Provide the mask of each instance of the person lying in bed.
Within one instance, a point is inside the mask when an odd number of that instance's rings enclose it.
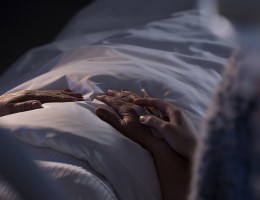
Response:
[[[16,92],[11,93],[0,96],[0,117],[3,116],[19,112],[22,112],[31,110],[36,109],[43,108],[42,105],[43,103],[54,102],[69,102],[80,101],[84,100],[81,94],[72,92],[71,90],[67,89],[63,90],[42,90],[44,91],[36,90],[28,90]]]

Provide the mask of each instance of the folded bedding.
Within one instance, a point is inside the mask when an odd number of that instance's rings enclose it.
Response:
[[[23,74],[15,81],[11,81],[1,88],[1,92],[10,92],[31,89],[58,89],[67,88],[82,93],[86,101],[82,102],[58,103],[48,103],[41,109],[5,116],[0,119],[1,127],[6,128],[7,132],[22,142],[38,148],[46,148],[85,161],[95,173],[100,174],[111,187],[115,197],[126,200],[138,199],[142,200],[156,200],[161,199],[160,187],[152,157],[145,149],[121,135],[118,131],[98,118],[95,114],[96,107],[108,107],[95,99],[96,94],[104,93],[108,89],[129,89],[141,95],[140,91],[143,87],[153,97],[163,99],[174,104],[188,113],[197,129],[201,120],[204,116],[210,100],[226,66],[234,48],[235,43],[223,41],[212,34],[201,21],[198,11],[192,10],[173,14],[167,19],[152,22],[137,28],[131,28],[104,39],[92,45],[82,46],[60,54],[45,64],[32,69],[28,66],[28,72]],[[1,79],[6,80],[10,79],[12,70]],[[22,70],[26,70],[25,65]]]
[[[118,199],[115,195],[114,191],[109,182],[105,180],[102,176],[96,172],[83,160],[78,159],[72,156],[61,153],[57,151],[52,150],[49,148],[36,148],[33,146],[25,144],[21,144],[23,148],[31,157],[34,161],[37,166],[46,174],[56,181],[56,188],[61,195],[63,199],[101,199],[114,200]],[[17,200],[23,199],[19,195],[10,185],[6,184],[5,180],[0,176],[0,199]],[[35,184],[37,185],[37,181]]]

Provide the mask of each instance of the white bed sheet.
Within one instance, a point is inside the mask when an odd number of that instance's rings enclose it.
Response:
[[[188,11],[172,15],[167,19],[154,22],[141,27],[122,32],[91,46],[83,47],[66,52],[56,57],[46,64],[35,68],[16,82],[11,83],[0,89],[3,91],[17,91],[27,89],[53,89],[68,88],[84,94],[86,102],[68,103],[53,103],[45,104],[43,109],[6,116],[1,118],[1,126],[8,129],[10,133],[20,140],[39,147],[47,147],[60,152],[71,155],[79,159],[86,160],[94,170],[101,174],[110,182],[120,199],[157,199],[161,199],[159,184],[152,158],[149,153],[138,145],[124,137],[109,125],[97,118],[94,112],[97,107],[105,105],[93,99],[96,94],[105,92],[108,88],[117,89],[127,88],[138,93],[141,88],[145,88],[151,96],[167,100],[181,108],[190,115],[195,126],[198,127],[200,121],[204,114],[215,87],[221,79],[221,75],[235,44],[221,41],[209,32],[201,22],[197,11]],[[13,68],[2,80],[10,79]],[[21,65],[23,70],[32,68]],[[12,88],[16,83],[21,83],[16,87]]]
[[[30,145],[22,144],[24,148],[34,161],[39,168],[54,181],[57,188],[61,195],[64,200],[90,199],[93,200],[117,200],[118,198],[114,192],[112,187],[107,180],[90,167],[86,161],[78,159],[73,156],[68,155],[52,150],[49,148],[36,148]],[[0,176],[0,199],[11,200],[20,200],[22,199],[16,191]]]
[[[20,58],[8,71],[7,74],[0,79],[0,86],[5,85],[10,82],[9,77],[19,77],[25,74],[30,74],[32,69],[33,70],[37,69],[48,62],[56,56],[62,53],[76,48],[88,46],[99,42],[104,39],[132,28],[145,25],[147,23],[157,20],[168,18],[171,13],[175,13],[179,11],[186,10],[194,8],[197,0],[116,0],[95,0],[92,4],[84,8],[72,18],[64,29],[53,42],[33,49]],[[18,81],[8,87],[10,89],[21,82]],[[0,93],[7,91],[0,87]]]

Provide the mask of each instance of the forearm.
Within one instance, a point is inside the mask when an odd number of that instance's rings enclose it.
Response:
[[[157,170],[158,175],[161,187],[162,195],[164,200],[186,200],[188,195],[190,183],[191,175],[191,163],[183,157],[178,154],[171,149],[168,145],[160,145],[160,148],[153,148],[152,153]]]

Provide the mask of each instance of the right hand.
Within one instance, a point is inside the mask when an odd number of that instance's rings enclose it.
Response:
[[[155,107],[160,110],[164,114],[165,114],[169,121],[165,121],[156,117],[152,115],[145,115],[140,117],[140,122],[145,125],[149,127],[154,134],[163,137],[170,147],[177,152],[191,161],[197,141],[197,137],[195,129],[192,123],[185,113],[173,105],[159,99],[149,98],[140,98],[134,100],[134,103],[140,106],[151,106]]]
[[[22,112],[31,110],[36,109],[43,108],[42,105],[43,103],[54,102],[65,102],[84,101],[83,97],[80,93],[75,93],[68,89],[64,90],[27,90],[16,92],[5,94],[1,96],[0,97],[0,117],[3,116],[19,112]]]
[[[122,91],[108,90],[107,94],[97,96],[97,99],[105,103],[114,109],[115,113],[103,108],[98,108],[96,111],[97,116],[111,125],[124,135],[133,141],[141,145],[149,151],[150,151],[153,157],[161,187],[163,199],[168,200],[176,199],[181,200],[185,200],[188,193],[191,175],[190,174],[191,164],[193,164],[180,153],[183,151],[176,152],[176,149],[182,149],[183,142],[186,142],[183,147],[183,149],[190,148],[185,146],[187,142],[185,137],[180,138],[184,141],[174,141],[179,139],[174,134],[178,127],[177,125],[167,127],[162,125],[170,122],[157,121],[157,119],[151,116],[147,116],[146,120],[142,123],[139,122],[139,116],[133,107],[135,102],[140,104],[154,105],[163,111],[164,104],[160,106],[156,106],[151,99],[138,99],[139,97],[131,91]],[[152,127],[156,127],[162,135],[164,135],[165,139],[161,138],[157,138],[151,133]],[[166,141],[172,142],[171,139],[173,139],[174,147],[172,149]],[[173,109],[169,109],[168,118],[172,119],[170,112]],[[152,118],[156,124],[149,124],[153,122]],[[185,126],[185,122],[179,126]],[[164,110],[168,110],[167,105]],[[180,143],[181,145],[177,146],[175,145]],[[180,122],[182,122],[182,118],[180,118]],[[172,130],[171,127],[175,127]],[[171,138],[172,135],[175,138]]]
[[[150,130],[139,122],[139,117],[133,108],[133,100],[139,97],[137,95],[129,91],[124,91],[108,90],[106,94],[97,96],[96,99],[103,102],[112,108],[116,112],[111,112],[110,110],[103,108],[98,108],[96,111],[97,116],[112,126],[125,136],[137,143],[141,145],[148,150],[152,152],[158,145],[159,140],[154,137]]]

